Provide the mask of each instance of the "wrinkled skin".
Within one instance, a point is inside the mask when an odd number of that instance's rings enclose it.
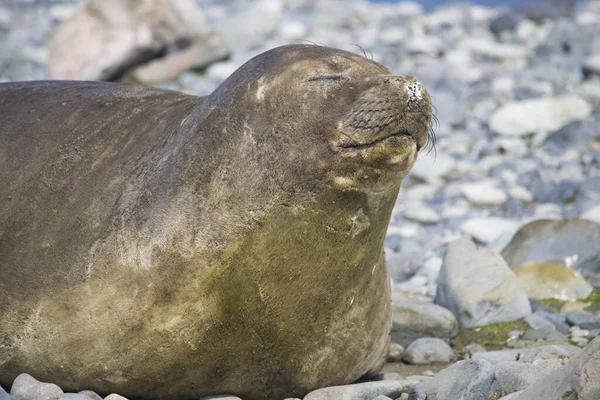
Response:
[[[276,48],[250,60],[209,96],[201,98],[168,91],[120,84],[81,82],[41,82],[0,84],[0,280],[0,384],[8,386],[19,373],[28,372],[38,379],[56,383],[66,391],[89,389],[104,393],[116,392],[128,397],[183,399],[218,393],[234,393],[248,400],[301,396],[314,388],[352,382],[361,376],[376,373],[384,361],[389,340],[390,316],[389,280],[383,256],[383,240],[402,178],[409,172],[426,137],[431,115],[430,97],[413,77],[393,76],[383,66],[351,53],[317,46],[297,45]]]

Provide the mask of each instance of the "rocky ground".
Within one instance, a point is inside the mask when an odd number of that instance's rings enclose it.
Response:
[[[307,395],[304,400],[467,399],[599,399],[600,391],[600,338],[600,285],[600,2],[549,1],[516,9],[488,8],[466,4],[447,6],[426,13],[418,3],[376,4],[360,1],[323,0],[195,1],[144,0],[168,4],[162,15],[131,18],[115,33],[110,21],[134,11],[114,8],[100,22],[93,19],[107,2],[93,1],[87,9],[81,1],[7,0],[0,4],[0,80],[55,79],[119,79],[207,95],[230,73],[250,57],[280,44],[310,42],[356,51],[387,65],[394,73],[416,75],[429,90],[437,110],[436,144],[423,152],[400,193],[385,243],[394,292],[392,348],[384,373],[372,380],[341,387],[321,389]],[[0,388],[0,400],[101,399],[93,393],[65,394],[57,387],[21,374],[7,395]],[[106,400],[123,399],[113,393]]]

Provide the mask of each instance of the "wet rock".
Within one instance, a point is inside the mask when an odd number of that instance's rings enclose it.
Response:
[[[385,381],[379,381],[362,383],[340,386],[329,387],[316,390],[306,395],[302,400],[337,400],[341,399],[356,400],[370,400],[379,395],[384,395],[393,398],[399,397],[404,386],[401,381],[387,380]]]
[[[538,131],[555,131],[571,121],[588,117],[591,113],[592,109],[590,105],[580,97],[575,95],[566,95],[559,97],[549,97],[537,99],[527,100],[505,104],[493,114],[490,120],[490,127],[493,131],[505,136],[522,136],[534,133]]]
[[[64,393],[56,384],[41,382],[26,373],[22,373],[14,380],[10,394],[16,397],[20,400],[58,400],[60,396]]]
[[[565,261],[574,262],[574,268],[578,269],[576,261],[583,261],[598,255],[600,247],[600,225],[590,221],[581,219],[565,219],[561,220],[537,220],[522,227],[515,235],[507,247],[502,251],[502,255],[509,265],[514,268],[529,261],[566,263]]]
[[[416,340],[408,346],[403,357],[403,361],[412,364],[419,365],[435,363],[448,363],[454,357],[454,353],[450,346],[443,340],[436,338],[421,338]]]
[[[596,338],[590,344],[580,351],[564,366],[555,371],[549,376],[543,380],[524,390],[516,399],[521,400],[540,399],[551,400],[574,399],[595,399],[600,398],[600,366],[600,338]]]
[[[425,383],[427,399],[477,400],[487,400],[500,397],[501,393],[501,389],[500,382],[492,369],[491,364],[484,360],[464,360],[456,363],[436,374],[433,379]]]
[[[550,262],[525,262],[512,270],[520,280],[528,294],[529,298],[538,299],[546,299],[553,298],[563,300],[574,300],[583,299],[589,296],[593,289],[591,285],[576,271],[567,267],[563,264]]]
[[[452,243],[448,246],[441,271],[438,277],[438,285],[435,303],[449,309],[456,317],[460,326],[470,328],[500,322],[512,321],[531,314],[531,308],[525,291],[521,284],[500,256],[490,250],[478,246],[469,240],[463,238]]]
[[[418,338],[432,336],[430,337],[449,338],[454,337],[458,330],[458,324],[452,312],[441,306],[424,301],[408,297],[397,293],[393,293],[392,300],[392,340],[406,346]]]

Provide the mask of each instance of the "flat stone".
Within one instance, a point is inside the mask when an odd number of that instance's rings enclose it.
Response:
[[[499,206],[503,204],[508,200],[508,196],[503,190],[499,189],[492,185],[487,183],[467,183],[462,186],[462,192],[471,203],[478,205],[495,206]]]
[[[403,215],[408,219],[419,222],[425,224],[431,224],[439,222],[441,219],[440,214],[435,210],[431,208],[424,205],[415,205],[405,210]]]
[[[503,362],[516,361],[521,353],[527,349],[505,349],[507,350],[502,350],[479,352],[472,354],[472,360],[485,360],[492,364],[495,364]]]
[[[536,365],[526,363],[522,363],[514,361],[504,361],[496,364],[492,366],[492,369],[499,380],[503,395],[504,394],[508,394],[525,389],[531,386],[531,385],[550,374],[548,371]]]
[[[600,316],[592,314],[580,312],[568,312],[567,315],[567,320],[570,324],[578,326],[581,328],[590,330],[595,329],[600,329]]]
[[[440,153],[435,157],[432,155],[420,156],[417,160],[411,171],[411,176],[413,176],[427,182],[437,183],[450,176],[457,168],[457,164],[453,157],[444,153]]]
[[[583,99],[576,95],[566,95],[558,97],[549,97],[508,103],[499,108],[492,116],[489,122],[490,127],[493,131],[505,136],[522,136],[534,133],[538,131],[554,131],[571,121],[588,117],[591,113],[592,109],[590,105]]]
[[[454,356],[454,353],[451,347],[443,340],[436,338],[421,338],[416,340],[407,347],[403,359],[406,363],[418,365],[436,363],[449,363]]]
[[[378,381],[339,386],[328,387],[316,390],[306,395],[302,400],[338,400],[342,399],[347,400],[370,400],[380,395],[388,396],[395,399],[402,393],[404,385],[401,381],[387,380],[385,381]]]
[[[16,397],[20,400],[58,400],[63,391],[56,384],[40,382],[27,373],[22,373],[14,380],[10,394]]]
[[[505,233],[511,233],[517,230],[519,223],[514,220],[496,217],[481,218],[475,217],[476,218],[471,218],[464,222],[460,227],[461,231],[470,236],[479,242],[484,243],[492,242]]]
[[[449,244],[437,282],[438,286],[435,303],[444,307],[453,312],[460,326],[469,328],[501,322],[513,321],[531,314],[531,308],[524,288],[500,256],[492,251],[476,245],[470,240],[463,238]]]
[[[435,375],[433,379],[425,383],[426,387],[427,399],[478,400],[486,400],[500,397],[501,393],[500,383],[491,367],[491,364],[484,360],[465,360],[457,362],[449,367],[442,370]]]
[[[396,342],[406,346],[419,337],[427,337],[450,338],[455,336],[458,330],[458,323],[453,313],[444,307],[424,301],[416,299],[397,293],[393,293],[392,298],[392,339]]]

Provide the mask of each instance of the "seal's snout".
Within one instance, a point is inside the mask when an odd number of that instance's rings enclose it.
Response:
[[[365,147],[393,137],[406,136],[413,139],[418,150],[426,144],[428,131],[432,116],[432,110],[430,98],[424,86],[415,77],[402,75],[381,75],[368,81],[370,84],[358,97],[340,125],[340,131],[344,137],[341,146],[346,147]]]

